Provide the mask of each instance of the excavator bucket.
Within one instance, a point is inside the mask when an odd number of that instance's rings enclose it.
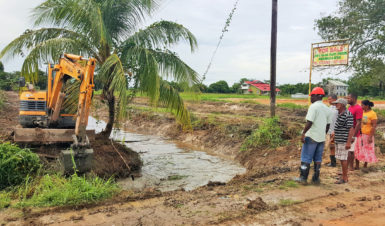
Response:
[[[75,168],[77,172],[83,173],[88,172],[91,170],[93,161],[93,149],[89,148],[81,148],[83,149],[74,150],[70,149],[61,151],[60,156],[61,170],[64,174],[69,175],[74,173]]]

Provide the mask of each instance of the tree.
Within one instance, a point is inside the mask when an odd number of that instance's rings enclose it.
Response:
[[[241,83],[234,83],[231,88],[230,91],[233,93],[241,93],[241,89],[240,89],[241,87]]]
[[[4,72],[4,66],[2,62],[0,60],[0,72]]]
[[[231,92],[234,93],[242,93],[241,87],[244,82],[248,81],[252,81],[252,79],[242,78],[241,78],[239,82],[234,83],[231,88]]]
[[[209,85],[208,92],[211,93],[230,93],[230,89],[226,81],[222,80],[217,82],[216,82]]]
[[[281,91],[281,95],[287,95],[299,93],[307,94],[309,90],[309,84],[307,83],[299,83],[295,84],[286,84],[278,86],[278,87]],[[319,84],[312,84],[312,88],[316,87],[321,85],[321,83],[317,83]]]
[[[115,121],[124,117],[130,98],[137,92],[141,92],[149,96],[151,101],[154,105],[160,103],[173,110],[178,120],[186,125],[190,123],[189,114],[179,94],[163,80],[168,79],[173,79],[177,82],[182,82],[192,85],[199,82],[198,74],[174,53],[167,49],[181,41],[186,41],[190,46],[191,51],[195,50],[197,46],[196,38],[188,29],[179,24],[168,21],[162,21],[154,23],[143,29],[138,29],[140,24],[158,8],[157,0],[47,0],[33,10],[33,15],[35,26],[51,26],[47,28],[39,28],[35,30],[27,30],[4,48],[0,54],[0,58],[5,56],[12,57],[16,55],[26,56],[22,68],[22,74],[28,79],[36,79],[38,66],[58,59],[63,52],[67,52],[95,58],[97,62],[97,76],[102,85],[102,98],[108,106],[109,117],[104,134],[108,137],[111,132]],[[128,85],[131,81],[133,85],[132,92],[128,92]]]
[[[318,30],[318,34],[325,40],[349,39],[350,47],[350,65],[355,71],[354,77],[358,76],[358,80],[367,79],[365,80],[373,79],[372,82],[367,84],[384,90],[385,78],[384,79],[385,67],[384,63],[385,55],[385,30],[384,25],[385,5],[385,1],[381,0],[340,0],[338,12],[332,15],[326,16],[315,21],[315,26]]]
[[[192,90],[196,90],[203,93],[207,93],[208,91],[208,87],[202,83],[197,84],[193,85]]]

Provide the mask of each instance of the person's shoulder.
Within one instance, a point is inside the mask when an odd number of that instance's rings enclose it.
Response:
[[[353,117],[352,111],[351,113],[348,109],[346,112],[345,110],[345,116],[348,117]]]
[[[373,116],[377,117],[377,113],[373,110],[372,110],[368,113],[372,116]]]
[[[356,111],[362,111],[363,110],[361,106],[359,104],[355,104],[355,105],[351,107]]]

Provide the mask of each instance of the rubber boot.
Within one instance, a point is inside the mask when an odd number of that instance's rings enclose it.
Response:
[[[316,184],[320,184],[321,181],[320,180],[319,175],[320,177],[320,172],[321,164],[314,164],[314,174],[312,178],[312,183]]]
[[[330,158],[331,162],[326,166],[331,167],[336,167],[336,159],[334,155],[330,155]]]
[[[299,169],[300,169],[300,176],[299,178],[295,178],[295,182],[296,181],[300,183],[305,184],[307,183],[308,174],[309,176],[310,165],[309,163],[301,162],[301,165]]]

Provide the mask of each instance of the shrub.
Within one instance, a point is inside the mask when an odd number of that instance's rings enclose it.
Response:
[[[261,124],[257,130],[256,130],[247,138],[246,139],[242,145],[241,150],[246,150],[252,148],[257,148],[270,147],[274,148],[284,143],[284,139],[283,141],[282,136],[283,133],[279,125],[279,121],[277,117],[273,117],[275,118],[270,118],[264,119],[262,125]]]
[[[4,144],[0,144],[0,190],[1,190],[7,187],[17,185],[23,182],[27,176],[27,175],[34,174],[39,170],[41,166],[39,158],[35,153],[33,153],[28,149],[22,149],[15,145],[7,143],[2,143]]]
[[[11,199],[9,193],[1,192],[0,193],[0,210],[4,208],[6,208],[10,206]]]

